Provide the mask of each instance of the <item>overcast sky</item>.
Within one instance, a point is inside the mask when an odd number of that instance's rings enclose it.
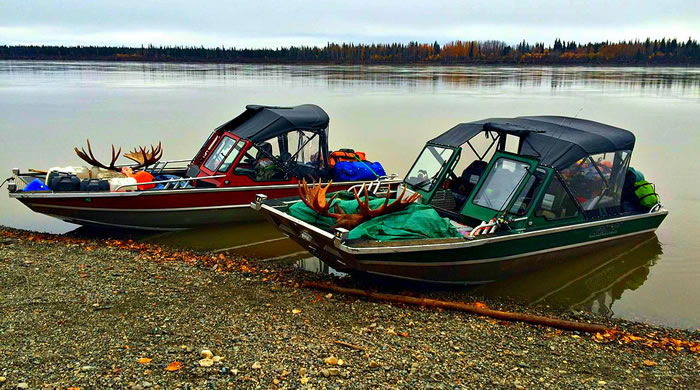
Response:
[[[274,47],[296,45],[323,45],[327,42],[407,42],[412,40],[442,43],[453,40],[478,40],[495,39],[513,43],[523,40],[551,43],[556,37],[580,42],[672,37],[686,40],[689,36],[700,39],[700,1],[696,0],[559,0],[482,0],[478,1],[448,0],[419,1],[407,0],[318,0],[314,1],[282,0],[186,0],[0,0],[0,44],[129,45],[193,45],[237,47]]]

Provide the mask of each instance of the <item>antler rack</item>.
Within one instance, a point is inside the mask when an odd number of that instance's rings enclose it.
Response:
[[[123,155],[128,158],[136,162],[138,165],[130,167],[133,169],[137,169],[152,165],[159,161],[162,156],[162,146],[160,141],[156,147],[151,145],[150,151],[146,151],[146,147],[140,147],[136,148],[131,152]],[[107,165],[103,164],[94,157],[89,139],[87,139],[87,153],[83,147],[79,150],[76,146],[74,149],[79,158],[91,165],[105,169],[119,172],[121,168],[116,166],[115,163],[120,156],[122,151],[121,146],[116,152],[114,145],[111,145],[111,162]]]
[[[367,186],[363,183],[362,190],[364,193],[364,202],[360,197],[359,191],[353,189],[354,196],[358,203],[358,209],[359,213],[347,214],[336,204],[333,212],[328,211],[338,194],[333,195],[330,199],[326,200],[326,193],[332,182],[331,180],[325,187],[321,185],[321,180],[310,188],[304,178],[298,187],[300,199],[310,208],[321,215],[337,219],[333,228],[342,227],[350,230],[363,222],[375,217],[396,212],[405,208],[419,198],[421,194],[415,193],[404,199],[406,186],[393,202],[390,203],[390,198],[391,192],[387,191],[386,197],[383,204],[379,207],[375,209],[371,209],[369,205],[369,196]]]
[[[91,165],[109,170],[118,171],[120,170],[115,165],[118,158],[121,153],[121,146],[116,153],[113,143],[111,147],[112,154],[112,158],[109,166],[106,166],[100,162],[94,157],[89,140],[87,139],[88,152],[87,153],[83,147],[80,151],[76,146],[74,149],[77,155],[82,159]]]
[[[154,164],[159,161],[162,156],[162,146],[160,140],[157,146],[150,145],[150,152],[147,152],[145,147],[140,146],[129,153],[123,155],[128,158],[138,163],[139,165],[135,167],[132,167],[132,169],[139,168],[147,166]]]

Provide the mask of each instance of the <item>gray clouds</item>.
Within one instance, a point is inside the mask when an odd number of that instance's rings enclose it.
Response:
[[[273,47],[306,44],[322,45],[328,42],[385,42],[470,40],[498,39],[512,43],[522,40],[551,42],[556,36],[566,40],[589,41],[674,37],[682,39],[700,34],[700,2],[672,0],[664,2],[644,0],[630,1],[534,0],[452,1],[362,1],[282,1],[270,0],[248,1],[158,1],[3,0],[0,16],[0,44],[104,44],[109,45],[172,44],[249,47]]]

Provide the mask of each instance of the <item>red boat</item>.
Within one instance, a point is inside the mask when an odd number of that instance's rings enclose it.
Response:
[[[8,187],[11,198],[15,198],[34,211],[80,225],[93,225],[154,230],[181,230],[209,224],[250,221],[262,218],[250,206],[257,194],[264,193],[269,199],[289,197],[296,194],[299,181],[303,178],[312,181],[332,179],[332,172],[329,166],[328,135],[329,116],[319,106],[306,104],[292,107],[276,107],[249,105],[242,114],[214,130],[192,160],[158,161],[143,169],[154,177],[153,181],[121,185],[111,191],[56,191],[52,190],[26,191],[25,186],[36,179],[45,180],[46,173],[29,172],[24,174],[15,168]],[[348,189],[365,181],[333,181],[331,191]],[[376,185],[389,185],[398,183],[394,178],[375,174]],[[99,164],[94,158],[85,160],[101,167],[118,169],[114,164],[119,153],[114,154],[110,167]],[[136,190],[146,186],[156,186],[152,189]],[[148,154],[141,148],[144,157]]]

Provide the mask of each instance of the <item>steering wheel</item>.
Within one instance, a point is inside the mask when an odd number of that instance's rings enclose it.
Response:
[[[413,185],[416,187],[423,187],[425,184],[430,182],[437,178],[438,174],[439,176],[440,171],[438,171],[435,175],[429,178],[425,179],[420,182],[416,184]],[[422,171],[425,172],[425,175],[423,176],[427,176],[427,172],[426,171]],[[421,172],[420,170],[419,173]]]

